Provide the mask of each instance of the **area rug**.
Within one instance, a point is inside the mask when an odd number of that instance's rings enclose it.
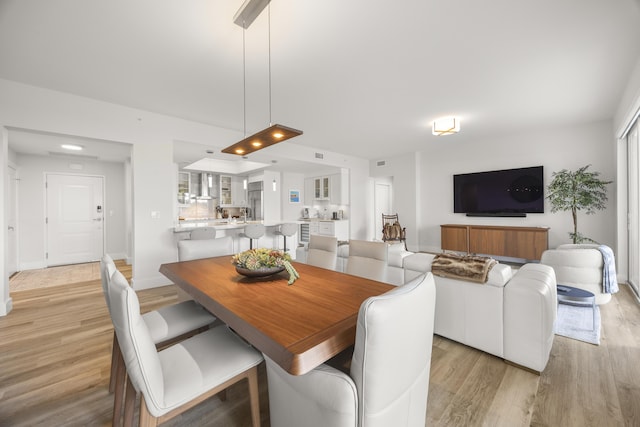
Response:
[[[575,306],[564,304],[558,304],[557,318],[554,330],[555,334],[597,345],[600,345],[600,314],[599,307],[596,305],[595,328],[593,328],[593,312],[591,306]]]

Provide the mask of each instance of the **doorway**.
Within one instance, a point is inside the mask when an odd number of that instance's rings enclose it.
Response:
[[[8,168],[8,178],[7,176],[8,190],[7,198],[8,210],[7,224],[8,230],[7,262],[8,270],[8,276],[10,277],[18,271],[17,222],[17,171],[13,166],[9,165]]]
[[[104,250],[104,178],[100,176],[56,174],[48,173],[46,177],[46,252],[45,258],[47,266],[65,265],[97,261],[103,256]]]
[[[383,227],[382,220],[382,214],[392,214],[392,178],[387,178],[385,179],[376,179],[374,193],[375,215],[375,230],[373,240],[382,240],[382,231]]]

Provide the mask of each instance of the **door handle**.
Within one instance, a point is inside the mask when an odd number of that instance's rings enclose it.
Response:
[[[94,218],[93,221],[98,221],[98,222],[102,221],[102,218]]]
[[[8,226],[8,230],[11,231],[15,230],[14,229],[14,227],[12,226]]]

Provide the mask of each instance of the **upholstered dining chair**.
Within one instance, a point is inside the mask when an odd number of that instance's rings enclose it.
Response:
[[[139,422],[141,426],[154,426],[172,418],[232,385],[246,378],[248,382],[253,426],[259,426],[260,422],[257,371],[257,366],[263,359],[259,353],[225,326],[217,326],[158,352],[141,313],[137,295],[120,272],[116,271],[112,276],[109,291],[111,303],[111,316],[126,366],[128,377],[125,413],[131,412],[135,403],[134,390],[141,393]]]
[[[337,262],[337,243],[338,241],[336,237],[317,235],[313,234],[310,237],[306,262],[311,265],[327,269],[335,270]]]
[[[204,227],[202,228],[196,228],[190,232],[190,239],[193,240],[214,239],[216,236],[216,229],[212,227]]]
[[[233,246],[233,238],[229,236],[204,240],[182,240],[178,241],[178,255],[179,261],[184,261],[227,255],[231,255],[234,253]]]
[[[149,332],[152,341],[157,348],[162,348],[206,330],[215,322],[216,318],[193,300],[167,306],[146,313],[141,316]],[[114,395],[114,402],[113,417],[114,425],[118,425],[121,417],[126,375],[118,340],[114,330],[112,353],[109,389]],[[106,304],[111,315],[112,305],[109,291],[112,281],[112,276],[118,271],[110,255],[105,255],[101,261],[101,278]]]
[[[388,257],[388,244],[383,242],[366,241],[358,240],[349,240],[349,254],[346,269],[346,273],[384,282],[387,280]]]
[[[303,375],[295,376],[288,373],[267,357],[266,361],[271,425],[276,427],[338,427],[355,426],[378,427],[398,426],[409,427],[425,426],[434,322],[436,291],[432,273],[426,273],[401,286],[381,295],[369,298],[362,303],[358,315],[355,344],[349,374],[324,364]]]

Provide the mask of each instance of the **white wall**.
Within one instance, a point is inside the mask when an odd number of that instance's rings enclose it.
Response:
[[[440,224],[457,223],[515,226],[549,226],[549,247],[569,242],[568,232],[572,230],[571,214],[567,212],[550,213],[549,203],[545,202],[545,214],[528,214],[526,218],[475,218],[453,213],[452,174],[515,168],[540,165],[544,166],[545,188],[551,180],[552,172],[564,169],[574,170],[584,165],[591,164],[590,170],[600,172],[602,179],[616,181],[615,144],[612,122],[606,121],[575,126],[534,131],[515,135],[491,137],[468,144],[457,144],[455,139],[442,138],[422,152],[422,160],[419,166],[422,201],[419,208],[421,222],[419,241],[420,250],[440,250]],[[593,215],[578,213],[578,230],[586,236],[613,247],[615,240],[616,218],[616,182],[607,186],[608,208]]]
[[[293,221],[297,220],[302,216],[302,212],[304,197],[304,174],[296,173],[282,172],[282,219],[286,221]],[[298,190],[300,193],[300,203],[290,203],[289,198],[289,190]]]
[[[133,285],[137,289],[168,284],[169,282],[158,270],[161,263],[176,260],[176,248],[173,238],[169,238],[173,225],[173,205],[175,197],[172,178],[166,177],[173,169],[173,141],[187,141],[209,146],[213,140],[221,145],[213,148],[222,148],[243,136],[242,131],[225,129],[64,93],[40,88],[0,79],[0,128],[16,128],[128,143],[133,145],[131,168],[132,172],[133,226],[132,230],[133,258]],[[362,159],[324,151],[322,162],[317,159],[313,148],[294,143],[284,142],[269,148],[273,153],[286,159],[326,164],[327,166],[352,168],[360,172],[351,177],[351,192],[366,183],[368,163]],[[5,142],[0,161],[6,169],[7,159],[7,147]],[[6,245],[6,233],[0,233],[0,247]],[[154,211],[159,213],[159,218],[151,221],[150,216]],[[5,292],[9,283],[6,279],[1,286]],[[363,206],[359,211],[363,217],[367,214]],[[4,185],[4,176],[0,184]],[[0,225],[4,224],[4,215]]]
[[[549,204],[545,202],[545,214],[528,214],[526,218],[477,218],[453,213],[453,174],[543,165],[545,172],[545,187],[551,180],[551,174],[564,168],[572,170],[591,163],[591,170],[600,172],[602,179],[616,181],[615,140],[611,121],[581,125],[513,135],[492,137],[469,144],[456,143],[455,137],[442,137],[419,153],[372,161],[369,166],[371,177],[393,177],[394,189],[393,204],[402,219],[401,223],[407,230],[407,243],[409,250],[440,251],[440,224],[461,223],[516,226],[550,226],[549,241],[550,248],[569,241],[568,232],[572,230],[572,220],[569,212],[550,213]],[[607,186],[608,208],[593,215],[579,214],[578,223],[579,231],[591,238],[613,247],[615,240],[616,216],[616,182]],[[385,160],[385,166],[377,166],[378,160]]]
[[[96,175],[105,177],[105,244],[106,252],[117,259],[126,257],[126,245],[125,222],[126,213],[124,201],[125,188],[124,183],[124,165],[119,163],[56,158],[44,156],[18,154],[16,161],[20,174],[18,201],[18,239],[20,240],[19,269],[24,270],[46,267],[46,261],[44,257],[46,240],[45,235],[45,198],[44,179],[45,173],[56,172],[74,174]],[[69,169],[69,163],[84,165],[81,171]]]
[[[388,159],[384,159],[386,165],[380,166],[377,165],[378,160],[370,161],[370,175],[375,178],[388,177],[393,177],[393,200],[392,213],[398,213],[401,225],[406,228],[407,244],[407,248],[412,251],[419,251],[420,212],[419,214],[421,195],[421,182],[419,178],[420,166],[419,160],[421,156],[420,153],[412,153]],[[375,234],[370,238],[381,239],[381,230],[373,230]]]

